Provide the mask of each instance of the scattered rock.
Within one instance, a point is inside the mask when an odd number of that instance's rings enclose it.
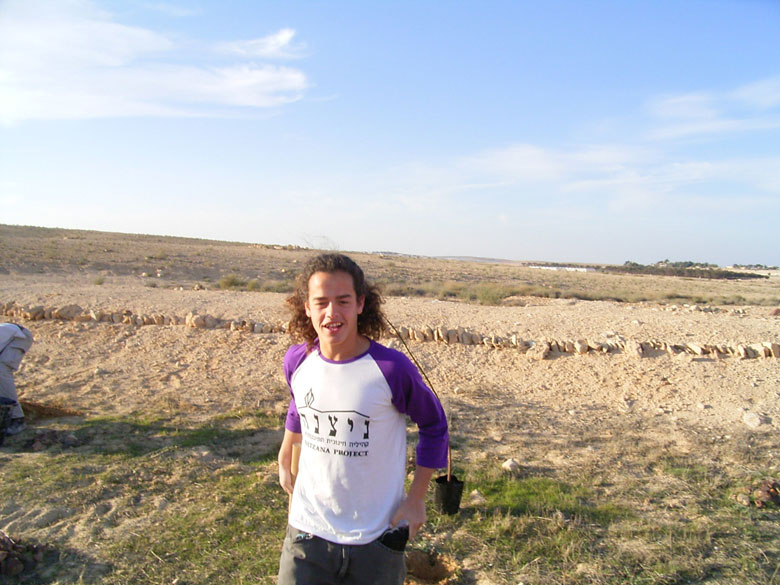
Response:
[[[34,437],[25,443],[24,447],[35,452],[41,452],[51,447],[59,445],[65,448],[72,448],[80,446],[82,443],[74,433],[51,430],[47,431],[37,431]]]
[[[67,433],[61,440],[62,445],[69,448],[75,447],[80,445],[79,439],[72,433]]]
[[[769,422],[768,418],[757,413],[752,411],[745,411],[742,417],[743,423],[749,427],[755,429]]]
[[[550,344],[546,342],[541,342],[536,344],[526,353],[531,357],[536,360],[540,361],[547,358],[551,351]]]
[[[29,573],[33,572],[43,560],[44,556],[45,548],[39,545],[32,544],[28,544],[12,539],[4,532],[0,530],[0,575],[13,578],[17,578],[24,573]],[[5,583],[5,580],[0,577],[0,582]],[[12,582],[19,582],[15,580]]]
[[[627,354],[633,356],[642,358],[641,357],[645,354],[641,344],[634,340],[627,340],[625,343],[625,350]]]
[[[469,504],[476,506],[487,504],[487,500],[483,494],[476,489],[470,493],[469,500]]]
[[[780,506],[780,481],[773,478],[768,478],[754,483],[739,489],[733,496],[736,502],[744,506],[749,506],[754,505],[758,508],[765,508],[771,506]]]
[[[73,320],[78,316],[82,314],[83,310],[80,306],[75,304],[70,304],[72,305],[67,305],[61,308],[55,309],[52,312],[52,317],[56,319],[69,320]]]
[[[516,475],[520,473],[521,467],[520,465],[515,459],[511,458],[502,463],[502,469],[512,475]]]
[[[696,355],[701,356],[708,352],[706,352],[703,346],[695,343],[688,343],[687,346],[688,351]]]

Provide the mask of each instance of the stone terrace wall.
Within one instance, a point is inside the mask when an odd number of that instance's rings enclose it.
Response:
[[[733,345],[725,344],[674,343],[656,339],[639,341],[614,334],[603,340],[585,339],[552,339],[526,340],[513,333],[498,334],[471,331],[461,327],[452,328],[428,325],[404,325],[395,330],[396,336],[405,342],[477,345],[497,349],[510,349],[526,353],[530,357],[541,360],[555,354],[624,353],[641,357],[665,352],[671,356],[684,353],[696,356],[709,356],[716,359],[729,356],[741,359],[768,358],[780,358],[780,343],[773,341],[764,341]],[[4,303],[0,301],[0,314],[9,319],[32,321],[53,319],[65,321],[110,323],[138,327],[155,325],[160,326],[184,326],[202,329],[227,329],[232,331],[256,334],[286,333],[286,322],[263,323],[242,319],[218,319],[208,314],[189,313],[185,316],[154,314],[135,314],[127,309],[112,311],[97,309],[88,310],[74,304],[58,307],[52,307],[19,305],[12,301]]]

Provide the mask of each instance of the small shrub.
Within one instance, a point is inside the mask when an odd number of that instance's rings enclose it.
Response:
[[[260,289],[265,292],[288,293],[294,291],[294,286],[291,282],[287,281],[272,280],[268,280],[263,283]]]
[[[485,305],[498,305],[504,299],[515,294],[515,290],[511,289],[510,287],[498,284],[484,284],[476,287],[475,296],[479,303]]]
[[[220,278],[219,283],[219,288],[223,290],[227,290],[231,289],[242,288],[248,283],[237,275],[233,274],[229,274],[224,276]]]
[[[98,285],[103,285],[105,282],[105,277],[101,275],[101,276],[96,277],[93,281],[93,284]]]
[[[722,305],[743,305],[747,303],[745,297],[737,294],[722,298],[720,300]]]
[[[256,279],[251,279],[247,284],[247,290],[254,292],[259,291],[261,290],[261,286],[260,282]]]

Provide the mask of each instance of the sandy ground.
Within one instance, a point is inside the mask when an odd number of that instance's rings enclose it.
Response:
[[[51,321],[26,322],[37,339],[16,379],[23,399],[59,403],[87,413],[122,413],[165,404],[207,413],[264,405],[280,408],[287,396],[280,363],[290,340],[283,334],[253,334],[224,330],[198,330],[182,325],[133,327],[119,324]],[[660,352],[641,358],[625,354],[560,355],[540,362],[510,348],[499,349],[428,342],[410,342],[410,347],[444,400],[468,407],[489,409],[494,400],[510,405],[531,402],[568,413],[597,408],[612,413],[633,413],[671,421],[684,420],[706,427],[742,426],[745,411],[763,415],[768,430],[780,422],[780,360],[697,357],[686,354],[671,357]],[[610,302],[528,298],[521,307],[490,307],[418,298],[389,298],[384,309],[395,326],[463,327],[487,335],[516,334],[526,340],[561,339],[625,339],[724,344],[751,343],[780,340],[780,320],[764,307],[707,311]],[[190,311],[226,319],[281,323],[287,319],[283,294],[150,288],[134,277],[117,278],[98,286],[83,276],[0,276],[1,300],[56,307],[76,303],[85,309],[184,316]]]
[[[622,353],[553,356],[541,361],[513,349],[411,341],[409,345],[445,404],[451,424],[457,465],[473,460],[516,458],[525,467],[540,469],[590,464],[604,468],[620,463],[621,452],[609,445],[619,435],[641,436],[643,440],[685,451],[705,438],[714,445],[745,440],[747,432],[775,436],[780,419],[780,359],[668,355],[660,351],[641,358]],[[89,416],[161,411],[205,419],[235,409],[258,408],[283,413],[289,399],[280,364],[290,341],[284,333],[262,334],[223,330],[201,330],[182,325],[136,327],[122,324],[46,320],[25,322],[37,339],[16,378],[22,400],[64,406]],[[489,307],[414,298],[390,298],[385,313],[396,326],[461,326],[487,335],[515,333],[526,340],[586,338],[601,340],[622,335],[625,339],[728,344],[780,341],[780,320],[765,307],[704,311],[591,301],[523,299],[523,306]],[[0,301],[56,307],[76,303],[85,309],[184,316],[191,311],[228,319],[281,323],[286,320],[283,294],[152,288],[136,277],[111,277],[99,286],[87,275],[14,275],[0,275]],[[746,413],[760,414],[762,425],[750,429],[743,420]],[[12,527],[19,533],[33,530],[17,517]]]

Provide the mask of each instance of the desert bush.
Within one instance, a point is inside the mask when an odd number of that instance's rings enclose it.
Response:
[[[506,285],[496,284],[487,284],[477,286],[474,293],[478,302],[484,305],[498,305],[506,298],[515,294],[517,292]]]
[[[746,303],[745,297],[741,295],[732,295],[728,297],[721,297],[717,300],[719,300],[719,304],[728,305],[742,305]]]
[[[98,276],[93,280],[93,284],[98,285],[103,285],[105,282],[105,277],[101,275],[102,276]]]
[[[242,288],[246,285],[246,281],[239,276],[235,274],[229,274],[221,277],[218,284],[220,289],[225,290],[240,288]]]
[[[433,283],[421,283],[411,284],[404,282],[397,282],[377,281],[377,284],[384,296],[399,296],[422,297],[430,297],[445,298],[448,296],[446,290],[438,284]]]
[[[276,280],[267,280],[262,283],[260,290],[264,292],[268,292],[287,293],[293,292],[294,288],[294,284],[292,281]]]

